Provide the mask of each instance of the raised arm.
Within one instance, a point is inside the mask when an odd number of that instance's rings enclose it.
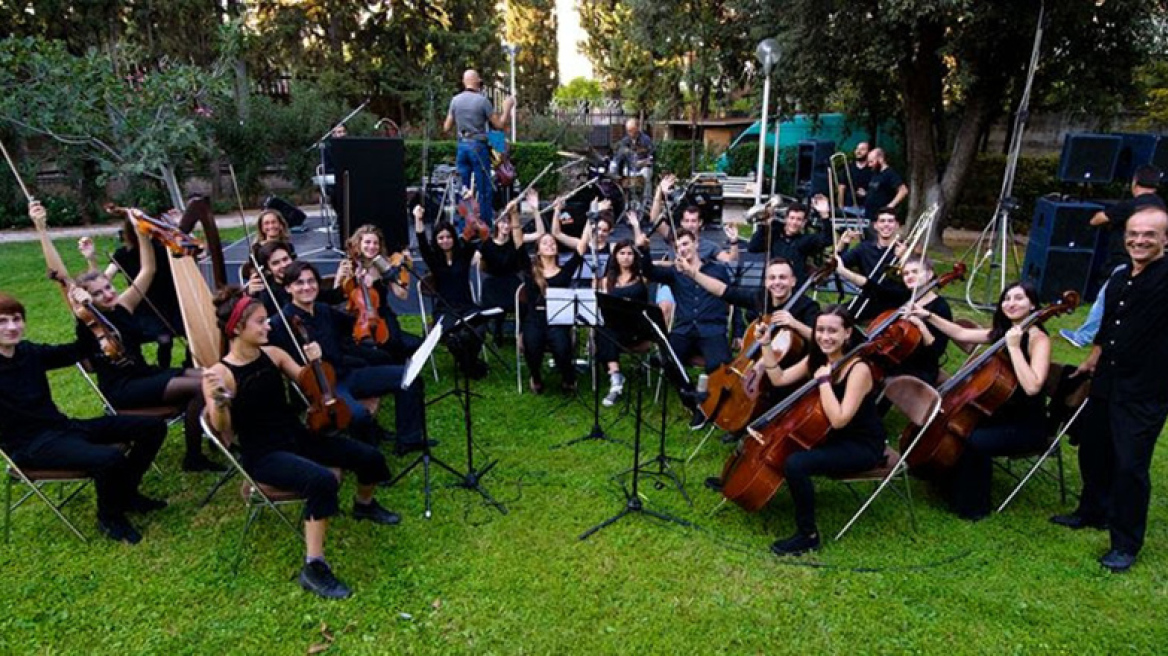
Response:
[[[721,298],[726,291],[728,285],[722,281],[703,273],[700,269],[701,263],[696,260],[692,262],[678,258],[675,262],[675,267],[684,274],[690,277],[701,287],[708,292],[717,297]]]
[[[121,293],[117,303],[133,313],[142,300],[143,296],[153,282],[156,271],[156,263],[154,250],[149,236],[137,230],[138,247],[140,263],[140,270],[131,285]]]
[[[670,239],[670,222],[667,220],[658,224],[662,214],[666,210],[665,197],[672,189],[677,180],[675,174],[667,174],[662,179],[657,188],[651,207],[649,217],[651,225],[655,226],[654,229],[665,239]]]
[[[492,113],[488,116],[488,120],[495,129],[502,130],[506,128],[507,123],[507,119],[510,115],[514,107],[515,101],[514,96],[509,96],[504,100],[502,113]]]
[[[797,363],[786,369],[781,368],[771,347],[770,339],[768,338],[769,328],[761,323],[756,326],[756,338],[761,345],[763,367],[770,382],[776,387],[784,387],[798,382],[807,378],[808,374],[808,358],[804,357]]]
[[[928,324],[938,329],[952,339],[967,344],[988,344],[991,330],[982,328],[967,328],[941,317],[919,305],[913,305],[910,309],[910,315],[922,318]]]
[[[1046,334],[1036,329],[1030,329],[1028,354],[1022,353],[1021,344],[1022,330],[1016,326],[1008,331],[1006,337],[1007,350],[1018,381],[1027,395],[1034,396],[1042,391],[1049,371],[1050,357],[1050,340]]]
[[[228,436],[231,432],[230,404],[236,388],[236,382],[231,372],[221,363],[217,363],[203,371],[202,378],[202,391],[205,403],[205,412],[211,426],[216,431],[222,436]]]
[[[863,362],[858,362],[848,371],[845,391],[843,399],[837,399],[831,385],[831,368],[827,365],[821,366],[816,375],[822,406],[832,428],[839,430],[847,427],[854,417],[864,398],[873,388],[873,379],[869,366]]]
[[[564,205],[564,199],[558,198],[554,201],[553,208],[553,216],[551,224],[551,233],[559,243],[570,249],[577,249],[580,239],[562,233],[560,216]]]

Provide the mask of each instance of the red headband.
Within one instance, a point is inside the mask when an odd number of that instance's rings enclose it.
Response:
[[[246,294],[236,301],[225,327],[225,332],[228,338],[234,336],[234,331],[238,323],[241,319],[246,309],[250,306],[254,299]]]

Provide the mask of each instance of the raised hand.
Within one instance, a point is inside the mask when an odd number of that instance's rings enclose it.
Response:
[[[94,258],[95,252],[95,248],[94,243],[91,237],[87,236],[79,238],[78,242],[78,250],[84,259],[88,261]]]
[[[34,225],[39,230],[45,230],[47,223],[47,212],[43,206],[39,201],[34,200],[29,203],[28,210],[28,214]]]

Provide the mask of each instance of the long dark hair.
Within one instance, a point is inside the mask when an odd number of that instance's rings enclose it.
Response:
[[[998,300],[993,316],[991,330],[989,336],[990,342],[995,342],[1002,338],[1013,325],[1012,321],[1007,317],[1002,309],[1003,302],[1009,292],[1015,288],[1021,288],[1036,310],[1040,307],[1039,297],[1036,289],[1033,284],[1028,281],[1016,281],[1007,285],[1003,290]]]
[[[459,251],[461,244],[458,232],[452,223],[442,220],[437,223],[434,227],[431,242],[433,251],[437,253],[445,253],[440,247],[437,240],[438,236],[441,232],[446,231],[450,233],[452,240],[452,253],[456,253]]]
[[[641,277],[639,271],[639,259],[640,255],[635,247],[634,243],[629,239],[623,239],[612,246],[609,257],[608,266],[608,270],[606,274],[606,288],[610,293],[616,286],[619,280],[621,272],[619,264],[616,259],[617,253],[624,248],[628,248],[632,250],[634,259],[632,265],[632,270],[635,280]]]
[[[817,317],[812,327],[812,338],[808,346],[808,364],[809,372],[813,374],[816,369],[828,363],[827,354],[822,351],[815,337],[815,329],[820,319],[826,316],[835,316],[840,318],[845,329],[851,331],[851,336],[841,349],[846,353],[857,345],[862,338],[858,331],[854,329],[855,319],[845,305],[839,304],[833,304],[826,306]]]

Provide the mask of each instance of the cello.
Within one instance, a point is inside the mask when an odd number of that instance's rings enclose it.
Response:
[[[905,317],[907,309],[930,292],[944,287],[956,280],[964,280],[967,269],[964,263],[959,262],[954,264],[951,271],[939,277],[935,277],[922,287],[914,289],[908,301],[904,306],[887,310],[876,317],[869,324],[866,333],[868,339],[872,339],[896,323],[903,324],[901,328],[903,337],[911,345],[905,352],[904,358],[896,361],[887,361],[880,363],[887,368],[892,368],[904,363],[904,359],[910,356],[923,339],[920,329]]]
[[[1013,395],[1019,383],[1008,356],[1004,352],[1007,337],[1003,335],[938,388],[942,403],[937,418],[920,438],[906,459],[909,468],[919,473],[938,474],[950,469],[958,460],[971,433],[983,419],[990,416]],[[1073,291],[1066,291],[1059,302],[1033,312],[1018,325],[1024,332],[1033,326],[1040,326],[1051,318],[1074,311],[1079,302],[1079,294]],[[900,448],[905,451],[921,427],[909,424],[900,437]]]
[[[738,355],[732,362],[722,365],[709,376],[708,396],[701,403],[702,411],[720,428],[732,433],[741,431],[758,413],[758,408],[766,382],[766,377],[761,366],[761,343],[754,338],[756,325],[769,322],[770,317],[768,313],[754,321],[747,327],[743,337],[743,345]],[[805,351],[804,339],[793,330],[783,327],[767,335],[779,364],[791,361]],[[835,269],[835,260],[829,260],[825,265],[814,272],[790,297],[780,310],[789,312],[794,305],[807,291],[827,278]]]
[[[819,383],[815,378],[811,378],[783,401],[752,422],[747,428],[748,436],[737,451],[726,461],[721,477],[723,496],[749,512],[758,511],[768,503],[784,482],[783,469],[786,458],[793,453],[814,448],[824,441],[831,431],[831,424],[824,410],[817,390]],[[856,347],[831,365],[832,375],[849,369],[857,359],[866,359],[872,367],[874,384],[882,377],[878,367],[872,365],[873,360],[901,360],[908,355],[904,331],[909,322],[893,322],[874,338]]]
[[[335,394],[336,376],[332,366],[318,358],[306,362],[297,378],[297,384],[309,402],[306,421],[310,430],[316,434],[329,429],[342,430],[348,427],[351,421],[351,410],[345,402]],[[290,319],[302,342],[310,342],[308,333],[299,316],[295,316]]]

